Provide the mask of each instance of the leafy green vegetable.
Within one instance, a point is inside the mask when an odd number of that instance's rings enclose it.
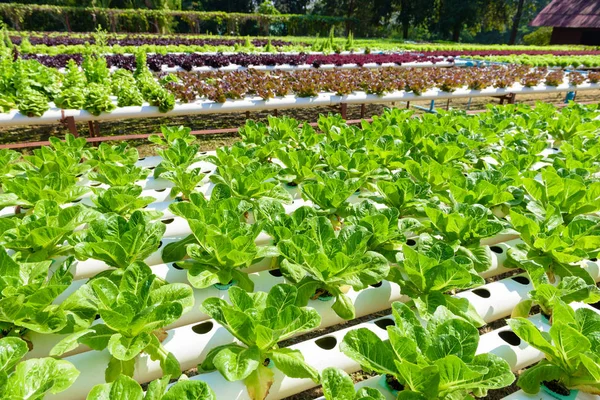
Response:
[[[178,254],[177,265],[188,270],[188,279],[193,286],[199,288],[204,288],[214,284],[228,285],[233,280],[246,291],[253,291],[254,283],[241,269],[249,266],[264,257],[277,255],[276,249],[271,246],[257,246],[255,241],[263,226],[259,223],[249,224],[245,222],[243,216],[244,210],[250,206],[245,202],[234,198],[206,201],[200,194],[192,194],[190,203],[183,202],[173,204],[169,207],[176,215],[180,215],[187,219],[193,235],[179,243],[165,248],[163,254],[168,253],[167,259],[171,260],[174,255]],[[192,259],[181,261],[183,257],[182,250]]]
[[[152,360],[158,360],[164,373],[176,376],[180,374],[180,365],[176,358],[163,347],[159,338],[164,337],[163,328],[172,323],[193,307],[194,299],[191,287],[181,283],[168,284],[157,279],[148,266],[140,262],[135,262],[126,268],[93,278],[87,284],[95,295],[99,314],[104,322],[68,336],[55,345],[50,355],[58,356],[77,347],[78,343],[84,344],[98,351],[108,348],[111,357],[105,373],[106,382],[112,382],[118,379],[121,374],[133,377],[136,357],[143,352],[147,353]]]
[[[570,174],[566,177],[562,177],[551,167],[547,167],[541,172],[542,182],[532,178],[523,178],[523,184],[525,189],[532,200],[527,206],[528,211],[543,219],[546,215],[554,210],[558,213],[567,224],[575,217],[579,215],[592,213],[600,210],[600,182],[594,182],[586,184],[581,177],[575,174]]]
[[[204,371],[218,370],[229,381],[243,380],[247,388],[250,399],[261,400],[265,399],[274,381],[274,372],[266,366],[270,361],[285,375],[294,378],[309,378],[318,384],[319,376],[317,371],[306,363],[300,351],[287,348],[278,348],[277,343],[298,334],[317,328],[321,321],[319,314],[313,309],[302,306],[303,302],[295,286],[283,284],[279,284],[272,287],[268,294],[263,292],[249,293],[235,286],[229,289],[230,304],[219,298],[208,298],[200,308],[209,315],[236,337],[242,343],[219,346],[212,349],[199,367]]]
[[[147,211],[142,209],[157,200],[151,196],[140,196],[142,192],[142,186],[131,184],[126,186],[112,186],[107,189],[101,188],[91,188],[94,194],[91,198],[96,210],[104,214],[113,213],[120,215],[126,218],[130,217],[133,212],[140,211],[151,219],[155,219],[162,216],[162,212],[158,211]]]
[[[523,318],[509,319],[508,323],[512,330],[524,341],[544,354],[545,359],[522,373],[519,378],[517,384],[527,393],[534,394],[538,392],[542,382],[555,380],[561,383],[568,389],[578,389],[591,394],[600,395],[600,315],[589,309],[581,308],[575,311],[562,301],[558,301],[554,306],[553,323],[548,333],[542,332],[531,322]]]
[[[280,167],[274,164],[262,164],[258,162],[252,162],[248,164],[228,165],[218,165],[217,173],[210,176],[211,181],[216,184],[213,191],[229,192],[231,196],[252,202],[262,198],[279,200],[285,203],[291,203],[293,197],[278,183],[271,180],[279,174]]]
[[[102,84],[94,83],[90,83],[86,89],[85,100],[83,108],[94,116],[98,116],[103,113],[109,113],[116,109],[116,106],[110,97],[110,88]]]
[[[308,181],[301,185],[302,195],[319,207],[321,213],[325,215],[336,215],[339,217],[343,216],[345,209],[348,205],[347,201],[355,192],[361,188],[365,181],[359,178],[350,178],[343,172],[337,172],[333,173],[318,173],[316,181]]]
[[[316,171],[319,167],[320,159],[320,154],[309,150],[303,150],[287,151],[279,150],[276,153],[278,159],[284,164],[285,168],[280,171],[280,175],[278,177],[282,182],[289,183],[299,184],[310,179],[314,179],[316,176]]]
[[[38,117],[43,115],[50,107],[48,103],[49,99],[43,94],[29,87],[24,87],[23,89],[18,91],[17,96],[18,101],[17,104],[19,112],[30,117]]]
[[[598,217],[580,215],[575,217],[566,226],[562,224],[562,219],[555,208],[551,207],[543,220],[533,214],[522,214],[512,210],[510,214],[511,222],[515,229],[519,232],[524,243],[508,250],[506,265],[521,268],[531,271],[545,270],[550,282],[555,282],[555,275],[563,278],[570,276],[580,277],[588,284],[594,285],[595,281],[579,263],[583,260],[595,257],[600,250],[600,233],[598,229]]]
[[[31,261],[44,261],[54,257],[73,254],[73,247],[67,242],[76,229],[98,218],[98,213],[81,205],[75,205],[61,209],[56,202],[48,200],[40,200],[36,204],[31,213],[22,218],[6,218],[0,219],[0,227],[3,232],[0,236],[0,244],[9,249],[19,252],[19,259]]]
[[[401,216],[419,216],[423,214],[423,207],[426,203],[426,199],[430,198],[429,187],[427,184],[422,185],[415,183],[411,178],[398,178],[392,182],[382,180],[376,182],[375,186],[378,196],[368,196],[374,201],[399,210]]]
[[[106,184],[110,186],[126,186],[146,178],[149,173],[148,169],[129,164],[121,165],[111,162],[106,162],[97,165],[94,171],[89,172],[89,179]]]
[[[166,226],[161,221],[150,222],[140,210],[133,212],[129,220],[117,214],[102,215],[90,223],[87,229],[73,235],[72,240],[75,245],[75,253],[78,259],[83,260],[90,258],[103,261],[109,266],[117,268],[126,268],[131,264],[137,261],[142,261],[159,249]]]
[[[477,397],[485,397],[489,389],[498,389],[509,385],[515,380],[507,362],[494,354],[488,353],[475,355],[479,339],[478,330],[468,322],[454,315],[444,307],[439,307],[424,327],[409,307],[396,301],[391,307],[396,325],[387,327],[389,340],[383,341],[374,333],[368,329],[362,328],[348,332],[339,347],[343,353],[361,364],[362,369],[393,376],[403,388],[399,394],[398,399],[441,399]]]
[[[386,277],[390,269],[388,262],[384,256],[378,253],[368,250],[368,243],[372,236],[366,227],[355,225],[346,225],[337,234],[331,222],[326,217],[316,217],[307,221],[308,226],[305,232],[301,234],[294,234],[291,239],[282,240],[277,243],[277,247],[283,258],[281,269],[286,278],[297,284],[299,288],[299,296],[306,304],[309,298],[316,298],[323,294],[335,297],[335,302],[332,307],[336,314],[345,319],[355,319],[355,310],[351,300],[346,294],[350,286],[357,291],[364,289],[369,285],[378,283]]]
[[[587,284],[583,279],[573,276],[567,276],[555,286],[550,284],[544,270],[541,266],[528,265],[527,270],[532,280],[534,288],[529,294],[530,299],[521,301],[515,308],[512,313],[512,318],[521,317],[527,318],[531,309],[535,305],[539,305],[542,314],[550,318],[555,304],[559,301],[568,304],[572,302],[576,302],[595,303],[600,301],[600,289],[595,285]]]
[[[57,297],[66,290],[73,281],[73,277],[69,270],[74,262],[72,257],[63,262],[52,266],[53,272],[48,272],[52,261],[32,262],[18,262],[14,260],[0,246],[0,331],[2,336],[25,336],[28,330],[41,333],[69,333],[84,329],[90,326],[96,315],[96,308],[90,300],[91,296],[90,292],[83,287],[73,293],[59,305],[53,304]]]
[[[94,386],[86,398],[88,400],[119,400],[123,399],[134,400],[140,400],[144,399],[151,400],[216,400],[215,394],[206,383],[198,380],[188,380],[184,374],[179,381],[171,386],[169,386],[170,374],[159,379],[152,381],[148,386],[146,394],[139,383],[125,375],[121,375],[113,382]]]
[[[400,285],[403,293],[412,298],[411,302],[419,311],[422,318],[426,319],[431,317],[439,305],[443,305],[455,314],[461,316],[477,326],[481,326],[485,324],[481,317],[467,299],[453,297],[447,294],[455,290],[471,288],[484,284],[484,280],[476,272],[472,260],[462,255],[456,255],[452,247],[444,241],[437,240],[426,235],[419,238],[417,250],[405,245],[402,249],[402,253],[398,258],[398,267],[391,269],[388,279]]]
[[[344,223],[361,226],[367,229],[372,235],[367,245],[369,250],[375,251],[385,255],[392,262],[396,262],[396,254],[400,249],[402,243],[406,242],[406,235],[417,231],[421,226],[420,222],[416,219],[408,218],[399,219],[400,213],[396,208],[387,208],[379,209],[371,203],[367,201],[355,204],[349,212],[350,216],[345,219]]]
[[[154,171],[154,178],[161,177],[173,182],[175,186],[171,190],[170,195],[173,199],[180,194],[184,200],[188,199],[190,195],[204,178],[205,174],[201,173],[201,168],[190,168],[192,164],[201,160],[201,156],[198,156],[199,145],[191,145],[195,138],[190,134],[191,128],[185,128],[181,127],[173,128],[162,127],[163,134],[170,147],[163,150],[158,150],[159,155],[163,158],[161,162]],[[155,143],[163,144],[164,142],[160,137],[156,136],[151,140]]]
[[[492,265],[492,252],[488,246],[481,246],[481,239],[495,236],[504,229],[504,225],[491,214],[490,210],[480,205],[456,204],[452,210],[446,211],[439,208],[425,207],[425,212],[430,220],[423,223],[429,233],[441,236],[455,251],[459,255],[463,255],[471,260],[476,271],[483,272],[489,269]]]
[[[385,400],[385,397],[376,389],[364,387],[355,392],[354,384],[351,378],[343,371],[337,368],[329,367],[322,370],[321,378],[325,400]]]
[[[139,153],[135,147],[129,147],[128,142],[123,142],[113,145],[103,142],[96,148],[89,148],[85,150],[85,157],[90,160],[92,164],[112,164],[110,163],[125,165],[133,165],[138,161]]]
[[[28,351],[27,344],[21,339],[14,337],[2,337],[0,341],[0,354],[3,361],[0,366],[0,399],[21,399],[42,400],[47,393],[57,394],[69,388],[75,381],[79,374],[75,367],[68,361],[51,358],[31,359],[20,362],[19,361]]]

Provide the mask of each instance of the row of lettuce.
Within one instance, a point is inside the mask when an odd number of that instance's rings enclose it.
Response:
[[[600,65],[600,52],[594,48],[584,48],[522,46],[514,48],[498,46],[438,46],[427,44],[408,44],[369,40],[355,40],[351,34],[346,38],[336,38],[332,35],[321,40],[313,38],[227,38],[207,36],[168,36],[108,34],[100,30],[88,35],[57,33],[52,34],[28,33],[15,34],[3,29],[0,40],[0,51],[19,53],[38,60],[49,66],[63,66],[69,58],[81,59],[82,55],[91,51],[97,54],[111,53],[115,65],[126,64],[130,54],[142,51],[161,57],[168,64],[177,63],[181,66],[192,65],[185,57],[181,61],[181,56],[196,56],[193,61],[197,64],[202,55],[221,52],[248,53],[255,56],[249,59],[255,65],[275,65],[280,63],[278,55],[291,52],[290,60],[293,65],[305,63],[307,56],[303,52],[319,52],[327,61],[318,59],[318,64],[339,63],[341,53],[350,51],[354,63],[362,64],[370,62],[371,53],[379,54],[382,50],[389,55],[398,55],[397,51],[415,53],[427,59],[446,58],[478,59],[487,61],[550,67],[592,68]],[[213,59],[209,57],[205,65],[221,66],[235,62],[235,58],[230,60],[227,54]]]
[[[52,105],[65,110],[84,110],[96,116],[114,111],[117,107],[140,106],[146,103],[157,107],[161,113],[173,110],[177,102],[184,103],[207,99],[220,103],[256,95],[265,100],[280,96],[314,97],[323,92],[347,95],[359,91],[379,95],[402,90],[419,95],[428,90],[436,88],[449,93],[462,88],[478,90],[490,87],[509,88],[518,83],[529,88],[540,85],[557,86],[567,82],[574,86],[600,81],[600,71],[586,74],[541,68],[533,70],[524,66],[495,66],[471,68],[443,68],[411,69],[385,68],[336,71],[328,70],[304,70],[293,72],[277,72],[269,73],[252,70],[227,72],[182,72],[175,74],[163,73],[157,76],[149,70],[145,53],[138,53],[135,70],[119,69],[113,72],[109,69],[105,58],[89,54],[84,57],[81,68],[71,59],[64,74],[53,68],[46,67],[34,60],[12,60],[9,56],[0,60],[3,72],[0,76],[0,111],[6,113],[16,109],[22,114],[31,117],[42,116]]]
[[[19,360],[26,354],[30,332],[67,335],[49,352],[55,358],[85,344],[94,351],[107,349],[111,356],[105,375],[107,384],[94,387],[88,399],[123,398],[125,392],[139,399],[143,389],[132,379],[140,353],[160,362],[165,377],[148,385],[149,398],[214,398],[214,393],[200,380],[182,380],[166,392],[167,381],[182,374],[179,361],[163,347],[165,328],[194,307],[193,288],[228,287],[229,301],[213,297],[204,301],[200,309],[232,333],[240,343],[213,348],[199,366],[201,372],[217,370],[229,381],[243,380],[251,399],[265,399],[274,381],[273,365],[290,378],[309,378],[324,385],[326,398],[384,398],[374,389],[363,389],[355,394],[350,378],[334,368],[319,372],[297,351],[277,344],[320,326],[321,316],[309,306],[311,300],[329,301],[336,315],[349,321],[357,316],[349,290],[360,291],[389,280],[412,300],[391,305],[396,326],[387,326],[389,340],[382,341],[366,328],[347,333],[339,349],[367,370],[383,374],[400,399],[485,397],[487,390],[508,386],[515,380],[507,361],[491,354],[476,355],[478,328],[486,324],[469,301],[451,295],[486,283],[479,275],[492,267],[498,246],[482,246],[481,241],[502,234],[519,234],[523,242],[509,249],[505,266],[526,270],[535,290],[518,306],[509,323],[516,335],[547,355],[545,360],[520,375],[518,385],[529,393],[536,393],[543,381],[554,381],[564,388],[600,394],[600,315],[588,308],[572,311],[568,302],[598,303],[600,292],[585,265],[600,252],[599,114],[596,106],[571,105],[561,110],[539,103],[536,108],[498,107],[473,117],[455,112],[412,118],[412,112],[392,110],[359,127],[348,126],[339,116],[321,117],[317,130],[292,119],[270,118],[267,124],[249,121],[239,132],[243,140],[212,155],[201,155],[188,128],[163,128],[163,136],[151,136],[163,161],[153,169],[154,178],[171,181],[171,212],[187,221],[191,234],[161,248],[165,228],[161,213],[146,208],[155,200],[134,183],[146,179],[151,171],[136,164],[139,153],[125,144],[86,147],[85,140],[69,137],[26,155],[0,150],[0,208],[6,211],[0,221],[0,319],[2,364],[0,398],[41,397],[67,389],[79,375],[73,364],[54,358]],[[257,292],[245,269],[267,256],[286,281],[265,293]],[[111,268],[92,278],[58,304],[54,302],[73,282],[73,265],[92,258]],[[160,247],[163,262],[187,271],[188,284],[168,282],[156,276],[144,261]],[[526,319],[537,305],[552,324],[548,337]],[[203,159],[217,166],[209,178],[212,188],[209,199],[200,193],[207,172],[196,166]],[[262,231],[273,239],[269,245],[257,246],[255,240]],[[289,212],[295,194],[310,202]]]

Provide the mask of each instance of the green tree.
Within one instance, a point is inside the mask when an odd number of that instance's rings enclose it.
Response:
[[[281,13],[286,14],[305,14],[307,10],[307,6],[310,0],[275,0],[274,2],[275,6]]]
[[[408,39],[409,26],[418,26],[430,19],[434,17],[435,13],[434,12],[436,4],[435,0],[423,0],[419,1],[407,0],[396,0],[396,7],[399,8],[399,12],[398,21],[400,22],[402,30],[403,38]]]

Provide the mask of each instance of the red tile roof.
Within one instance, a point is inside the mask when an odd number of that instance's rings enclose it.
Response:
[[[553,0],[550,4],[543,9],[530,24],[532,26],[547,26],[560,27],[583,28],[600,28],[600,0]]]

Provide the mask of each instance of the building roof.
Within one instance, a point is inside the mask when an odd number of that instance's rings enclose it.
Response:
[[[582,28],[600,28],[600,0],[553,0],[550,4],[543,9],[530,24],[532,26],[546,26],[559,27]]]

